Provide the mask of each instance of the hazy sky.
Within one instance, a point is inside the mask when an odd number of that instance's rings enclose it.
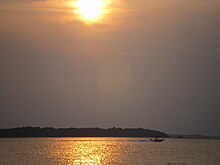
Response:
[[[100,20],[94,23],[88,23],[83,20],[75,13],[73,1],[65,0],[0,0],[0,113],[0,128],[23,126],[81,127],[140,127],[160,130],[169,133],[179,133],[186,134],[197,133],[209,135],[220,135],[220,10],[220,0],[111,0],[106,8],[106,12]]]

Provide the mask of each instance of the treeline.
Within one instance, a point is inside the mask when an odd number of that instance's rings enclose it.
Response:
[[[17,127],[19,128],[5,129],[0,129],[0,136],[1,138],[20,137],[164,137],[168,137],[168,135],[162,132],[154,130],[139,128],[134,128],[136,129],[130,128],[124,128],[126,129],[119,128],[115,128],[115,127],[107,129],[99,128],[58,128],[58,129],[50,127],[43,128],[37,127]]]

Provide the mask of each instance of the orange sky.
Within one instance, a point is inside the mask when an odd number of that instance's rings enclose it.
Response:
[[[220,24],[219,20],[220,12],[220,0],[214,0],[133,0],[112,0],[107,7],[107,11],[100,21],[89,24],[80,18],[74,11],[73,1],[57,0],[0,0],[0,48],[1,54],[0,59],[2,68],[0,74],[3,80],[1,86],[2,93],[0,127],[7,127],[31,125],[36,126],[50,126],[61,127],[76,126],[81,127],[88,126],[113,127],[111,126],[153,128],[168,132],[215,134],[220,131],[215,125],[219,125],[219,102],[217,98],[219,94],[219,62]],[[105,71],[100,71],[100,68],[109,68]],[[103,85],[98,79],[108,83]],[[108,76],[99,77],[100,73]],[[108,67],[102,67],[105,63]]]

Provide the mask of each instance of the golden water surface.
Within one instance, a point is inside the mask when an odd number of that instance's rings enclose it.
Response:
[[[0,141],[0,164],[6,165],[13,164],[59,164],[64,165],[68,164],[79,165],[173,165],[171,164],[180,165],[217,165],[220,161],[220,140],[194,140],[172,139],[167,139],[161,143],[150,142],[149,139],[129,138],[36,138],[6,139],[2,138]]]

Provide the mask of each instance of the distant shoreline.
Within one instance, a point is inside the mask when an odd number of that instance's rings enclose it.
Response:
[[[198,134],[186,135],[172,134],[168,134],[169,138],[173,138],[184,139],[207,139],[216,140],[220,140],[220,136],[207,136]]]
[[[0,138],[28,138],[32,138],[55,137],[158,137],[165,138],[169,137],[167,134],[156,130],[145,129],[141,128],[114,128],[116,127],[106,129],[100,128],[57,128],[47,127],[43,128],[37,127],[17,127],[19,128],[4,129],[0,129]]]
[[[102,128],[58,128],[46,127],[42,128],[38,127],[15,127],[17,128],[4,129],[0,129],[0,138],[57,138],[72,137],[76,138],[85,137],[110,137],[115,138],[119,137],[130,138],[150,138],[154,137],[167,138],[188,139],[210,139],[219,140],[220,136],[206,136],[197,134],[191,135],[169,134],[160,131],[148,129],[138,128],[114,128],[116,127],[106,129]]]

